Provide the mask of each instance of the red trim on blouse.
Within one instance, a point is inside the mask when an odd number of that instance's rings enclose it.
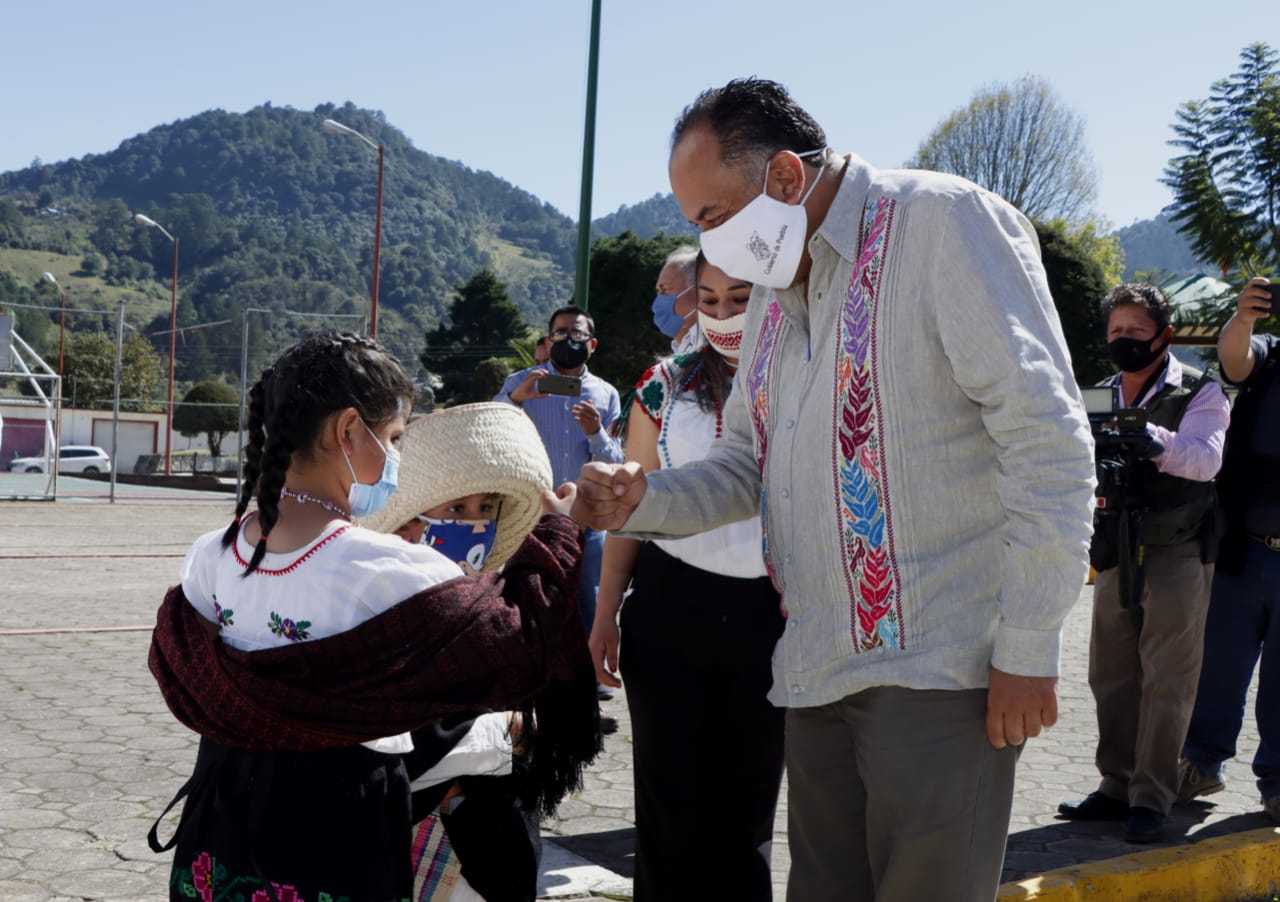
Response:
[[[267,575],[286,575],[299,567],[317,551],[332,540],[350,528],[354,524],[347,524],[335,530],[327,536],[320,540],[285,568],[272,570],[259,567],[253,572]],[[236,561],[243,567],[247,569],[249,562],[243,559],[238,550],[238,546],[244,525],[232,545],[232,551]],[[255,511],[245,517],[246,525],[249,518],[257,515]]]

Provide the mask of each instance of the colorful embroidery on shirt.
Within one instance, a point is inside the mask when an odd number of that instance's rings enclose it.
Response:
[[[228,608],[224,609],[217,601],[215,593],[213,596],[215,610],[216,620],[219,625],[225,627],[234,625],[233,619],[234,611]]]
[[[278,569],[268,569],[261,566],[254,571],[254,576],[259,574],[271,576],[286,575],[299,567],[324,546],[352,527],[352,524],[347,524],[336,529],[331,533],[320,540],[286,567]],[[243,567],[248,568],[248,561],[240,554],[238,546],[239,539],[232,543],[231,550],[236,561]],[[256,516],[256,511],[247,516]]]
[[[900,594],[889,513],[887,481],[883,468],[883,421],[879,408],[878,375],[874,366],[875,314],[896,202],[882,197],[865,213],[859,255],[840,314],[836,357],[834,466],[843,569],[850,597],[852,638],[857,652],[884,646],[899,649],[903,647]]]
[[[646,374],[648,378],[637,391],[636,396],[640,403],[642,410],[657,424],[661,418],[661,412],[664,408],[666,403],[666,395],[668,388],[661,367],[655,367]]]
[[[757,337],[746,382],[750,412],[756,435],[756,458],[760,473],[763,478],[768,439],[769,406],[768,391],[773,360],[783,318],[776,294],[771,293],[760,331]]]
[[[755,431],[756,443],[756,459],[761,478],[761,504],[762,552],[767,572],[775,589],[781,593],[782,589],[769,554],[769,531],[766,500],[767,493],[764,481],[766,452],[768,443],[769,402],[768,387],[772,377],[773,360],[783,320],[781,309],[775,293],[771,293],[760,331],[757,337],[746,379],[749,411]]]
[[[185,898],[198,899],[202,902],[299,902],[351,902],[350,897],[345,895],[335,896],[328,892],[320,892],[314,900],[305,899],[293,885],[272,882],[269,891],[258,876],[243,875],[230,877],[225,866],[217,862],[208,851],[202,851],[193,861],[190,869],[173,868],[170,878],[170,889]]]
[[[281,618],[279,614],[271,611],[268,626],[273,635],[285,638],[291,641],[300,641],[310,638],[308,628],[312,625],[311,621],[301,620],[296,622],[288,618]]]

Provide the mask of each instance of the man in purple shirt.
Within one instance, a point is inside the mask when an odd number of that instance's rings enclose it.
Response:
[[[1099,730],[1096,763],[1102,777],[1099,788],[1079,803],[1062,803],[1058,812],[1067,819],[1124,821],[1125,840],[1147,844],[1163,837],[1165,819],[1178,793],[1178,760],[1195,699],[1216,549],[1214,477],[1221,466],[1230,405],[1218,381],[1183,365],[1169,352],[1173,334],[1170,305],[1160,289],[1145,283],[1127,283],[1112,290],[1105,300],[1109,357],[1122,371],[1102,384],[1114,388],[1118,407],[1144,409],[1153,457],[1124,464],[1124,485],[1115,493],[1104,491],[1109,481],[1101,478],[1091,559],[1097,570],[1088,677],[1096,701]],[[1130,556],[1120,554],[1120,519],[1129,516],[1124,507],[1141,512],[1128,522]],[[1116,509],[1122,493],[1132,502]]]

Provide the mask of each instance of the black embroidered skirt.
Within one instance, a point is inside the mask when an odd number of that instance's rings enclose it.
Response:
[[[309,752],[256,752],[222,746],[202,738],[194,774],[175,800],[187,795],[179,826],[169,845],[175,848],[170,884],[170,899],[199,899],[205,902],[365,902],[409,899],[412,891],[410,790],[402,758],[361,747]]]

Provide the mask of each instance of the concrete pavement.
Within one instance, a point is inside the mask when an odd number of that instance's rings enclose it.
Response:
[[[170,501],[160,492],[148,500],[118,501],[0,502],[0,899],[165,899],[169,859],[149,852],[145,837],[152,821],[189,774],[194,759],[195,737],[170,716],[146,667],[149,629],[164,589],[175,581],[182,555],[196,534],[229,523],[232,502],[226,497],[199,496]],[[1119,838],[1119,825],[1071,823],[1055,819],[1058,802],[1081,797],[1097,786],[1092,754],[1097,731],[1086,677],[1090,598],[1087,588],[1067,623],[1059,725],[1029,745],[1020,762],[1004,879],[1008,880],[1139,851]],[[579,795],[565,801],[557,819],[547,824],[543,893],[576,899],[629,896],[634,816],[630,769],[630,729],[623,695],[603,706],[621,722]],[[1258,740],[1251,712],[1225,791],[1174,813],[1165,847],[1178,848],[1213,837],[1270,825],[1259,805],[1248,766]],[[787,868],[785,785],[773,847],[775,898],[782,900]]]

